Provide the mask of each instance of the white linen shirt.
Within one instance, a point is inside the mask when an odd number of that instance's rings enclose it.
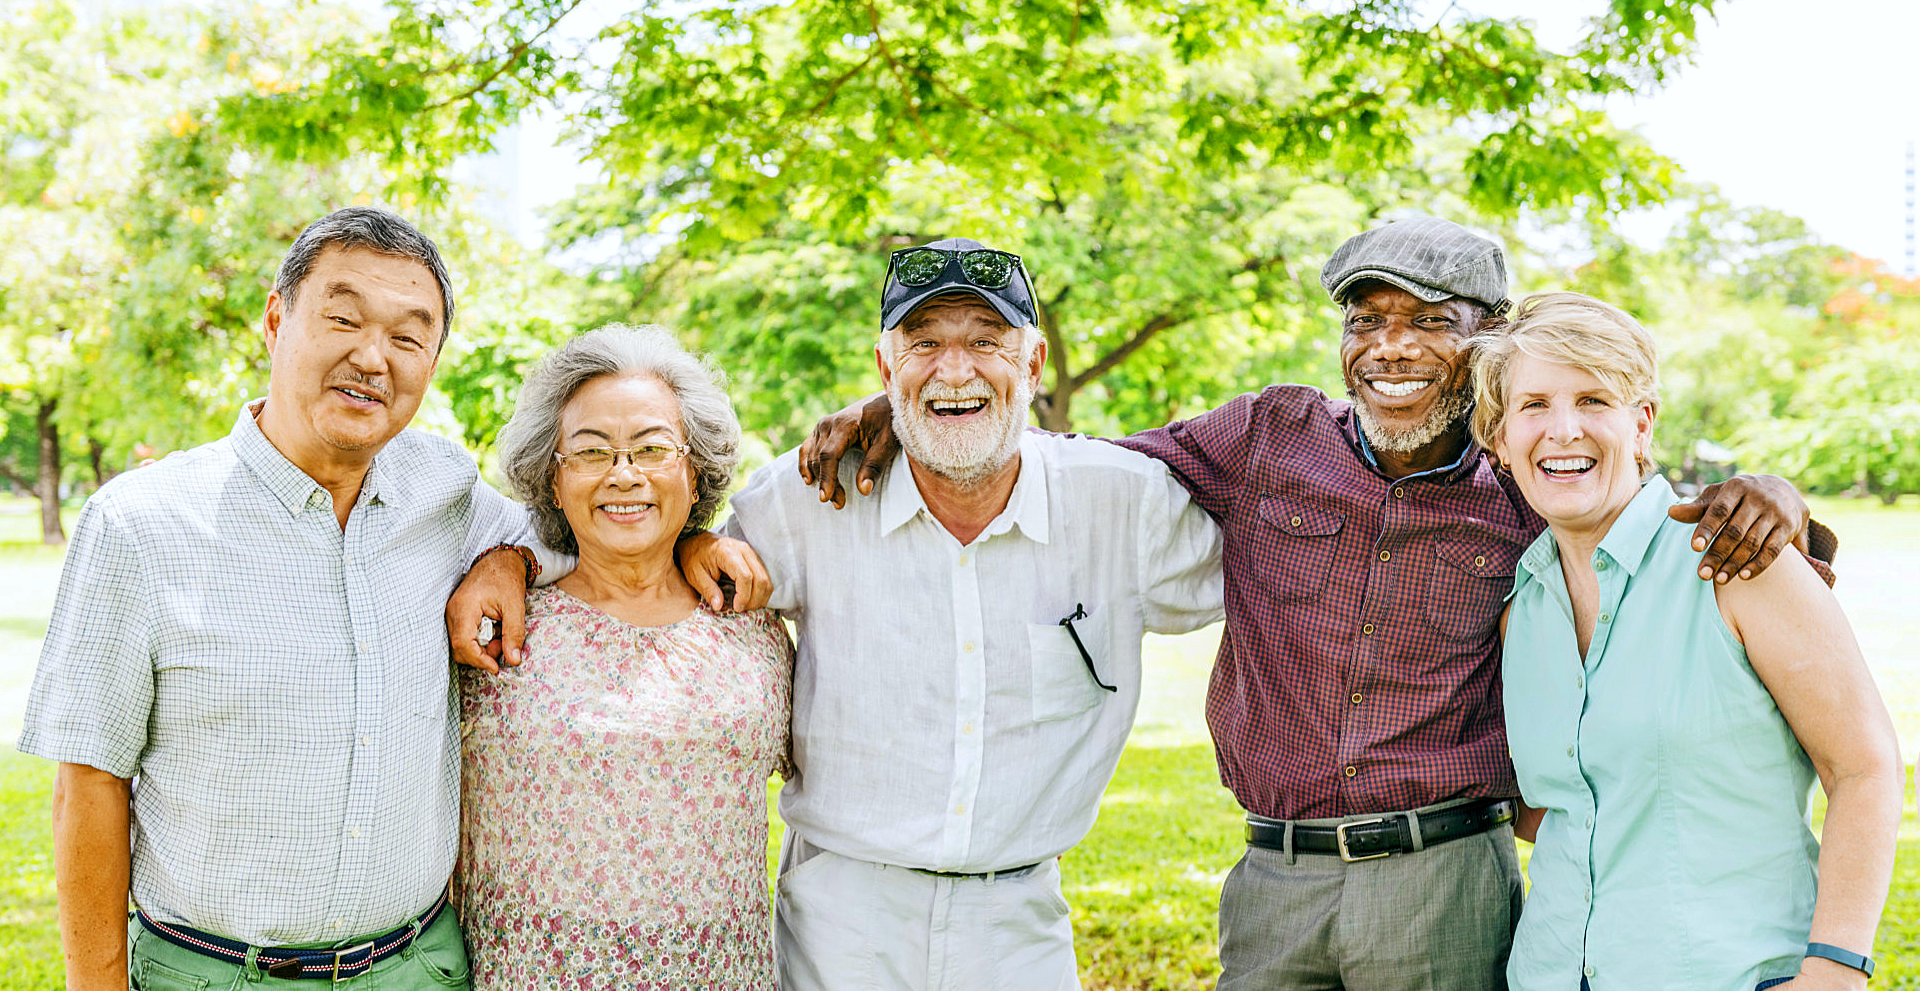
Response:
[[[868,498],[856,495],[837,512],[799,479],[793,451],[758,472],[732,501],[731,532],[756,548],[773,580],[772,605],[799,627],[791,735],[798,773],[780,792],[780,815],[814,845],[859,860],[940,871],[988,872],[1044,861],[1074,846],[1089,831],[1134,719],[1141,683],[1142,630],[1182,633],[1223,616],[1220,531],[1160,462],[1104,442],[1030,433],[1023,435],[1019,473],[1007,508],[973,541],[963,546],[929,513],[903,456]],[[1073,625],[1110,693],[1097,686],[1062,620],[1078,607],[1087,615]],[[857,459],[843,461],[849,487]]]
[[[277,452],[245,409],[228,437],[121,475],[89,498],[76,526],[28,705],[20,750],[133,778],[132,894],[149,915],[262,946],[337,940],[389,930],[430,906],[448,880],[458,841],[460,751],[444,613],[446,599],[475,556],[494,543],[529,543],[526,512],[481,482],[471,457],[450,441],[407,429],[375,456],[343,532],[328,492]]]

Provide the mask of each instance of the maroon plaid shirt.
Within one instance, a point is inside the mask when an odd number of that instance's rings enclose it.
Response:
[[[1129,437],[1119,443],[1164,461],[1224,528],[1227,626],[1209,688],[1207,714],[1223,782],[1248,811],[1280,819],[1320,818],[1410,809],[1454,798],[1517,796],[1502,716],[1497,621],[1518,557],[1545,525],[1475,447],[1456,466],[1395,481],[1384,476],[1363,456],[1349,404],[1303,386],[1275,386],[1237,398],[1206,415]]]

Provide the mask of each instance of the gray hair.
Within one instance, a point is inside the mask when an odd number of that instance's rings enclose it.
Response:
[[[419,261],[432,272],[438,285],[442,306],[442,326],[436,354],[451,333],[455,308],[448,270],[435,244],[410,223],[393,213],[371,207],[348,207],[333,212],[307,226],[295,240],[282,262],[273,288],[287,304],[292,304],[318,256],[329,246],[347,249],[359,248]]]
[[[545,356],[525,378],[512,419],[499,435],[502,469],[514,494],[531,509],[537,536],[549,549],[577,554],[577,541],[553,494],[561,412],[583,385],[602,376],[647,375],[664,383],[679,403],[682,429],[695,474],[694,499],[682,535],[699,532],[711,521],[730,487],[739,459],[740,427],[723,384],[724,376],[709,362],[687,352],[664,326],[612,324],[578,335]]]

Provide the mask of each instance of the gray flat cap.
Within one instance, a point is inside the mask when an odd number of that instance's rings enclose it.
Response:
[[[1336,303],[1342,303],[1354,285],[1365,280],[1381,280],[1398,287],[1429,303],[1456,296],[1481,303],[1497,314],[1506,307],[1507,278],[1501,246],[1451,222],[1427,216],[1396,222],[1355,235],[1335,250],[1322,271],[1321,283]]]

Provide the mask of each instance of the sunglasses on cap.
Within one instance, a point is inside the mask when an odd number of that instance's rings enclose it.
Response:
[[[989,289],[1003,289],[1009,286],[1015,273],[1021,270],[1023,260],[1017,255],[991,248],[957,249],[922,247],[897,249],[890,256],[889,279],[903,286],[916,287],[930,284],[937,280],[956,262],[966,282],[977,287]]]

